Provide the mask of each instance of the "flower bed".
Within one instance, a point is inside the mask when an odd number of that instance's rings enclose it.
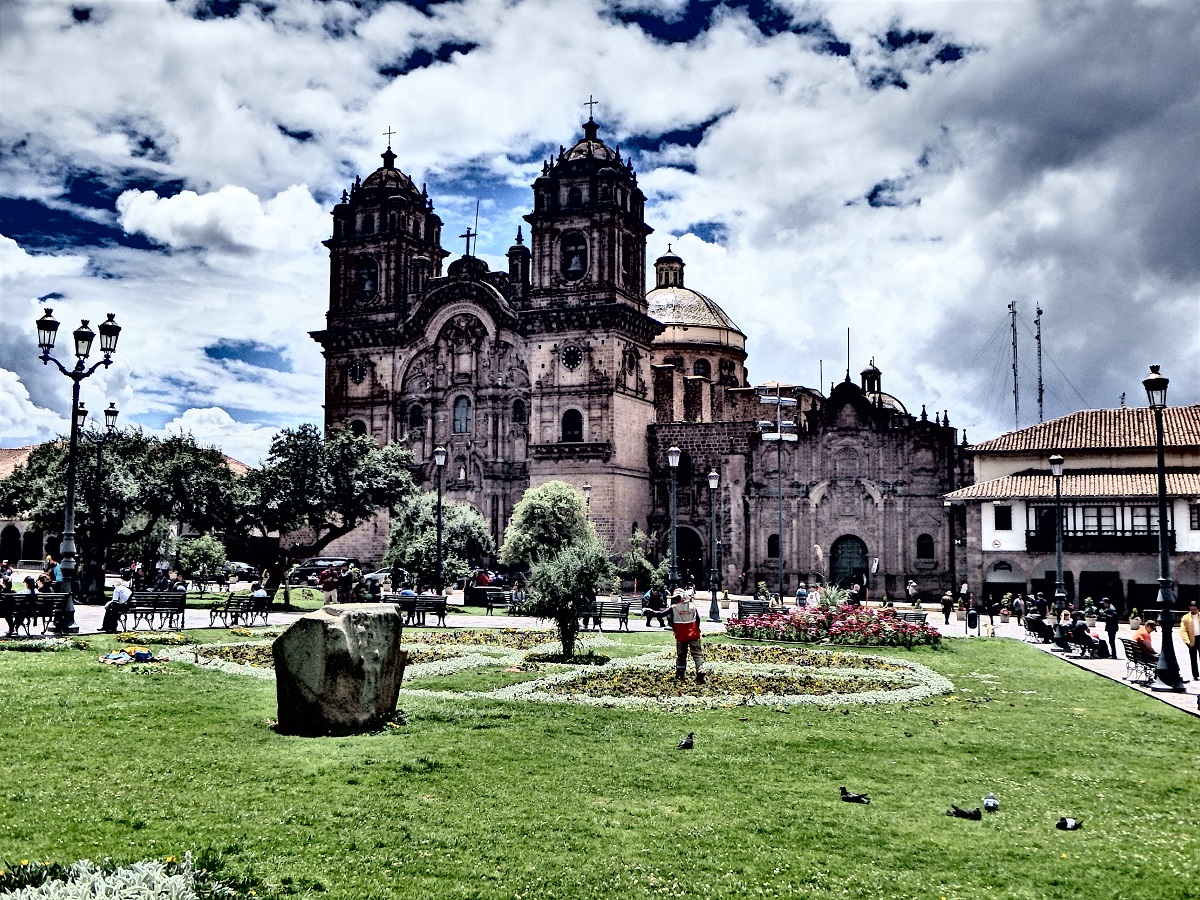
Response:
[[[735,637],[794,643],[826,643],[848,645],[911,647],[922,645],[939,645],[941,638],[940,632],[932,626],[902,621],[891,609],[869,609],[847,605],[836,607],[802,607],[781,612],[730,618],[726,624],[726,635]]]

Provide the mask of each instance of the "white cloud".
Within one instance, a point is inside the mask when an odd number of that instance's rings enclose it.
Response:
[[[0,368],[0,434],[5,435],[5,446],[20,446],[41,442],[65,432],[67,425],[66,420],[48,410],[38,407],[32,402],[28,390],[21,382],[16,373]]]
[[[163,432],[169,434],[190,433],[201,446],[216,446],[228,455],[248,465],[257,467],[268,454],[271,440],[279,429],[235,421],[222,407],[188,409],[165,425]]]

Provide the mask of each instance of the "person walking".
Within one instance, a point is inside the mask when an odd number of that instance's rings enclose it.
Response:
[[[689,652],[695,664],[697,685],[705,682],[705,674],[702,669],[703,663],[703,655],[702,640],[698,613],[692,600],[680,589],[676,589],[672,595],[671,617],[672,627],[676,642],[676,666],[675,677],[676,681],[683,681],[686,674],[687,661]]]
[[[1119,614],[1113,602],[1108,598],[1102,598],[1103,607],[1101,612],[1110,652],[1110,658],[1117,659],[1116,642],[1116,637],[1119,627]],[[1196,662],[1193,658],[1193,669]]]
[[[1024,627],[1024,618],[1026,610],[1025,602],[1021,595],[1017,594],[1012,603],[1012,612],[1016,619],[1018,626]]]
[[[946,591],[941,598],[941,605],[945,620],[945,624],[949,624],[953,610],[954,604],[954,599],[950,591]]]
[[[1187,648],[1191,667],[1193,680],[1200,680],[1200,669],[1198,669],[1198,655],[1200,655],[1200,608],[1195,601],[1189,605],[1189,611],[1180,619],[1180,633]]]
[[[323,605],[328,605],[337,602],[337,596],[339,576],[332,566],[328,566],[322,571],[318,577],[318,584],[323,596]]]

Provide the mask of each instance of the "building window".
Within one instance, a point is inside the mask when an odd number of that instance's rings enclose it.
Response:
[[[588,252],[586,240],[580,232],[572,232],[563,236],[560,246],[561,250],[561,273],[564,278],[570,281],[580,280],[586,272],[588,264]]]
[[[696,359],[693,365],[693,375],[707,378],[711,376],[711,366],[707,359]]]
[[[770,559],[778,559],[780,556],[780,538],[779,534],[775,533],[769,535],[767,541],[767,557]]]
[[[567,199],[567,206],[570,208],[577,208],[583,206],[583,197],[581,189],[577,187],[573,187],[568,190]]]
[[[1116,506],[1110,506],[1101,507],[1095,506],[1086,506],[1082,508],[1083,530],[1088,533],[1116,533]]]
[[[1158,533],[1158,511],[1156,507],[1136,506],[1130,509],[1132,530],[1136,533]]]
[[[372,215],[365,215],[362,220],[362,233],[366,234],[370,234],[374,232],[374,219]]]
[[[420,430],[424,428],[425,420],[423,409],[419,404],[414,404],[409,407],[408,414],[408,426],[410,430]]]
[[[916,546],[917,559],[934,559],[934,540],[932,536],[928,534],[922,534],[917,537]]]
[[[1200,504],[1191,504],[1189,507],[1189,526],[1191,531],[1200,531]]]
[[[513,424],[525,424],[527,420],[527,412],[525,402],[521,399],[517,399],[513,401],[512,412],[512,420]]]
[[[997,504],[993,506],[994,512],[994,529],[998,531],[1012,531],[1012,507],[1008,505],[1003,505]]]
[[[582,415],[578,410],[570,409],[564,413],[562,420],[562,429],[561,442],[583,442],[583,422]]]
[[[453,408],[453,433],[458,434],[466,434],[471,432],[471,401],[466,396],[460,396],[455,400]]]
[[[365,422],[359,419],[355,419],[350,422],[350,429],[353,435],[361,437],[367,434],[367,427]]]

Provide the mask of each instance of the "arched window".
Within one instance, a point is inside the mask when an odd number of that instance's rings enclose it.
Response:
[[[453,410],[453,433],[458,434],[468,434],[471,430],[471,402],[469,398],[465,396],[460,396],[454,401]]]
[[[588,264],[588,250],[586,240],[580,232],[571,232],[563,236],[560,246],[561,252],[561,273],[565,279],[572,281],[581,279],[586,272]]]
[[[366,234],[370,234],[374,232],[374,219],[372,215],[365,215],[362,220],[362,233]]]
[[[350,431],[356,436],[365,436],[367,432],[367,428],[366,423],[359,419],[355,419],[350,422]]]
[[[934,540],[932,536],[928,534],[920,534],[917,538],[916,544],[917,556],[918,559],[933,559],[935,555],[934,550]]]
[[[423,409],[420,404],[413,403],[409,408],[408,413],[408,426],[410,430],[419,430],[424,428],[425,420]]]
[[[561,442],[583,442],[583,420],[581,412],[574,409],[569,409],[563,414],[562,421],[562,429]]]
[[[711,366],[707,359],[700,358],[695,361],[693,367],[693,375],[707,378],[711,376]]]
[[[780,555],[780,538],[779,534],[775,533],[769,535],[767,541],[767,556],[771,559],[778,559]]]
[[[517,399],[513,401],[512,412],[512,420],[513,424],[525,424],[527,420],[527,413],[525,401],[521,399]]]
[[[583,205],[583,197],[581,189],[577,187],[573,187],[569,189],[567,199],[567,206],[570,208],[577,208]]]

